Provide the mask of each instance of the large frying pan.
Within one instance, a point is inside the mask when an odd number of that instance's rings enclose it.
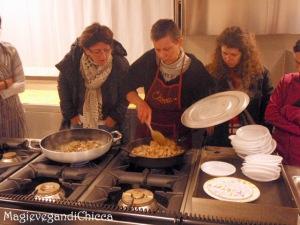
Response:
[[[143,139],[138,139],[132,142],[127,146],[127,150],[129,154],[129,162],[139,167],[152,168],[163,168],[172,167],[179,164],[183,163],[184,155],[186,152],[186,150],[180,154],[175,156],[162,158],[150,158],[138,156],[132,153],[132,149],[141,145],[148,145],[152,139],[150,138],[141,138]],[[187,149],[185,147],[178,143],[183,149]]]
[[[110,149],[111,145],[121,139],[122,136],[120,132],[114,131],[110,133],[104,130],[99,129],[82,128],[78,129],[64,130],[49,135],[42,139],[40,145],[42,150],[46,157],[54,161],[66,163],[77,163],[92,160],[101,156],[107,152]],[[84,151],[76,152],[63,152],[59,150],[59,146],[70,142],[75,140],[97,140],[103,143],[100,147]],[[117,135],[114,139],[113,135]]]

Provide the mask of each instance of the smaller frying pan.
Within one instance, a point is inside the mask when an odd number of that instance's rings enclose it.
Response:
[[[184,155],[186,151],[186,150],[180,154],[175,156],[168,157],[162,158],[151,158],[138,156],[132,153],[132,149],[141,145],[146,145],[150,144],[151,138],[141,138],[143,139],[138,139],[132,142],[127,146],[127,150],[129,153],[129,162],[133,164],[140,167],[151,168],[163,168],[172,167],[179,164],[183,163]]]

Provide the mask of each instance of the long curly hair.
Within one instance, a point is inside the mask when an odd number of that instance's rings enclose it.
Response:
[[[241,76],[244,91],[248,93],[251,92],[250,89],[251,83],[255,78],[256,75],[262,74],[264,67],[259,57],[259,53],[257,48],[254,34],[251,34],[242,30],[241,28],[236,26],[232,26],[225,29],[217,38],[217,45],[213,57],[212,61],[207,67],[208,71],[217,79],[223,79],[227,77],[230,70],[223,60],[221,52],[221,47],[225,46],[229,48],[237,48],[241,53],[241,58],[239,63],[234,70],[234,71]]]

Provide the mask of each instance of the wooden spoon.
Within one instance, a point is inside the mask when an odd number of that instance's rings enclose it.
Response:
[[[153,130],[151,124],[149,123],[147,123],[147,125],[149,128],[151,133],[152,139],[158,143],[158,144],[162,145],[166,145],[167,141],[166,137],[160,132],[156,130]]]

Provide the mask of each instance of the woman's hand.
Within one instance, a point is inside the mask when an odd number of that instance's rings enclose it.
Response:
[[[152,111],[148,104],[141,98],[139,97],[137,92],[135,91],[130,91],[126,96],[127,100],[131,103],[135,105],[136,105],[138,119],[139,119],[141,123],[145,123],[146,122],[150,124],[151,120]]]
[[[150,124],[151,122],[152,111],[148,104],[144,101],[142,100],[137,106],[137,111],[138,117],[141,123],[145,123],[146,122]]]
[[[0,90],[4,90],[9,88],[9,87],[13,85],[14,81],[13,78],[10,78],[0,81]]]
[[[7,85],[7,89],[8,88],[13,85],[14,81],[13,78],[10,78],[5,80]]]
[[[116,123],[116,121],[110,117],[107,117],[105,120],[105,126],[110,127],[108,128],[112,128],[115,127]]]

